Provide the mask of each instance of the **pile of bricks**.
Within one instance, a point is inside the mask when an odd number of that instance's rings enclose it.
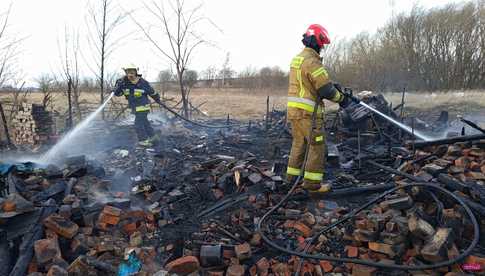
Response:
[[[22,103],[19,110],[15,115],[12,121],[13,127],[14,143],[17,145],[31,145],[29,146],[39,145],[47,142],[53,134],[53,122],[51,114],[41,105],[34,104]]]

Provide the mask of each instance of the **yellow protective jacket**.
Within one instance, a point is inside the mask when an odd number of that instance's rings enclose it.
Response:
[[[290,67],[287,112],[288,119],[298,119],[307,117],[311,117],[314,110],[315,102],[317,99],[318,89],[329,83],[330,81],[328,74],[322,64],[319,54],[313,49],[305,47],[302,52],[295,57],[293,59]],[[345,97],[335,89],[335,92],[327,98],[327,99],[337,103],[341,102]],[[317,115],[321,115],[324,111],[324,105],[322,100],[317,110]]]

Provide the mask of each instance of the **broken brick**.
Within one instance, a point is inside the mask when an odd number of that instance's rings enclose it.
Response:
[[[303,223],[298,221],[293,221],[289,220],[285,222],[284,227],[287,228],[292,228],[298,231],[305,237],[309,237],[311,234],[311,229]]]
[[[3,204],[2,208],[4,212],[14,212],[16,209],[16,205],[14,201],[10,200],[5,200],[5,202]]]
[[[35,241],[34,246],[34,250],[37,262],[40,264],[43,264],[48,262],[52,260],[57,257],[61,258],[61,254],[58,243],[56,240],[50,239],[43,239]]]
[[[184,274],[188,274],[196,271],[200,269],[200,264],[197,258],[193,256],[186,256],[177,259],[171,262],[166,265],[167,270],[171,273]]]
[[[137,230],[137,225],[134,221],[133,223],[128,223],[124,225],[123,226],[122,228],[125,233],[129,235],[130,235]]]
[[[369,242],[368,245],[369,249],[370,249],[373,251],[383,253],[389,255],[390,257],[394,257],[396,254],[397,253],[393,250],[391,245],[382,243],[373,242]]]
[[[50,229],[59,235],[66,238],[71,239],[76,235],[79,229],[79,226],[71,221],[61,216],[56,214],[52,214],[44,220],[44,226],[49,229]]]
[[[356,258],[358,255],[358,248],[354,246],[346,246],[345,249],[346,253],[347,251],[347,256],[350,258]]]
[[[249,244],[248,243],[244,243],[235,246],[235,252],[236,256],[239,260],[243,260],[247,259],[251,257],[251,248]]]
[[[331,262],[330,261],[322,260],[319,263],[320,267],[322,268],[325,273],[328,273],[332,271],[333,270],[333,266]]]

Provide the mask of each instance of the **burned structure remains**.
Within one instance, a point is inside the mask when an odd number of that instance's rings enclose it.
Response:
[[[134,135],[130,127],[107,125],[117,131],[97,135],[115,135],[120,144],[96,153],[96,159],[89,156],[69,156],[57,165],[42,166],[32,163],[1,163],[0,232],[0,275],[232,275],[449,275],[464,275],[485,268],[485,244],[482,237],[485,221],[485,134],[450,137],[428,141],[421,141],[368,110],[356,106],[351,110],[330,114],[327,118],[328,147],[327,152],[328,181],[332,182],[332,191],[316,198],[297,187],[290,193],[291,184],[283,180],[291,140],[286,125],[285,112],[274,110],[263,120],[224,129],[206,129],[170,120],[170,132],[165,131],[159,144],[151,148],[138,147],[123,140]],[[424,131],[418,119],[401,118],[399,106],[392,108],[381,95],[368,95],[362,98],[367,104],[397,120],[412,126],[412,131]],[[444,115],[424,128],[442,129],[449,123]]]

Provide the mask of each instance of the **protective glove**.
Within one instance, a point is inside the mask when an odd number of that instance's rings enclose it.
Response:
[[[159,95],[158,95],[154,97],[153,96],[154,101],[158,104],[162,104],[161,99]]]
[[[339,103],[339,106],[344,109],[348,107],[352,102],[352,100],[350,96],[344,93],[342,93],[344,96],[343,100]]]

